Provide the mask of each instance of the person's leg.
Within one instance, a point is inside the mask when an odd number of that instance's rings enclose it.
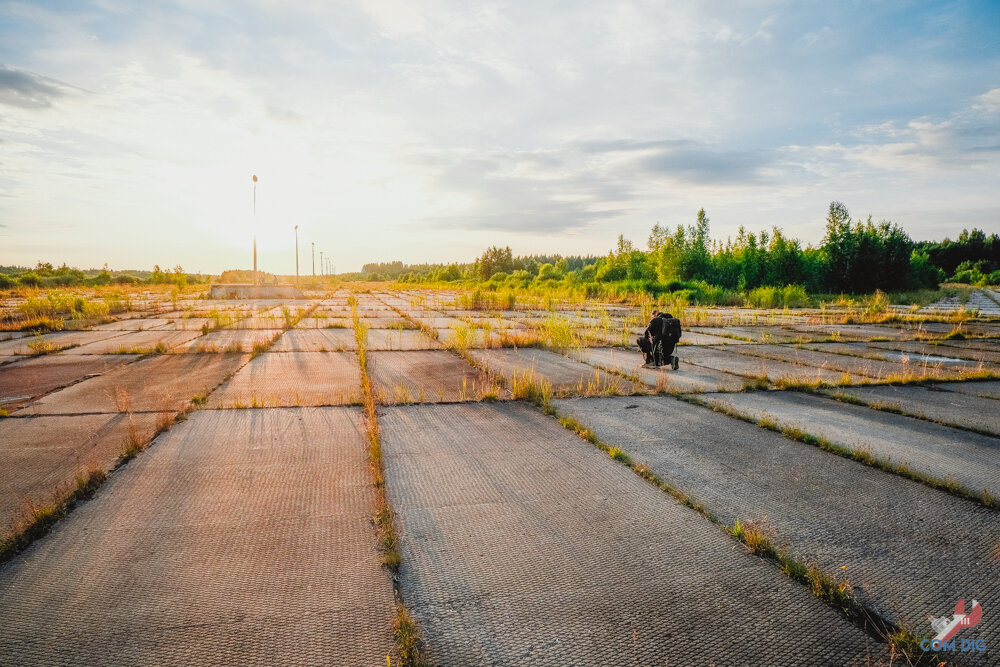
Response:
[[[662,344],[663,337],[655,337],[653,340],[651,345],[652,349],[653,363],[657,366],[663,365]]]
[[[663,344],[663,358],[666,363],[670,363],[673,370],[677,370],[678,366],[678,362],[677,358],[674,354],[676,342],[671,338],[664,337]]]
[[[644,337],[642,337],[636,340],[639,347],[643,354],[644,362],[647,364],[651,362],[651,349],[649,341]]]

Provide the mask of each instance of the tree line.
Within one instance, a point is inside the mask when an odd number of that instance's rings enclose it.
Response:
[[[939,283],[1000,284],[1000,236],[976,229],[963,231],[957,240],[914,242],[900,225],[887,221],[853,220],[845,204],[835,201],[828,206],[824,239],[818,246],[805,246],[776,227],[755,233],[741,226],[734,239],[712,240],[709,217],[703,208],[697,213],[694,224],[671,229],[657,224],[652,227],[644,250],[620,235],[615,247],[605,257],[559,256],[513,256],[510,247],[491,246],[472,263],[406,265],[401,262],[365,265],[363,273],[367,279],[394,279],[406,282],[441,281],[487,282],[494,286],[520,287],[558,282],[576,285],[625,283],[634,288],[657,292],[711,287],[743,293],[759,288],[796,285],[811,293],[854,294],[939,287]]]
[[[211,277],[199,274],[187,274],[179,264],[172,269],[164,270],[156,264],[152,271],[111,271],[106,264],[102,269],[81,270],[64,264],[56,267],[47,262],[38,262],[34,268],[11,266],[0,266],[0,289],[8,289],[18,287],[39,287],[43,288],[77,286],[134,285],[142,284],[173,285],[182,288],[188,284],[208,282]]]

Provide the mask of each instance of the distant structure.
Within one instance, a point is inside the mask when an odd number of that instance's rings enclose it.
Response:
[[[248,284],[212,284],[209,291],[209,298],[228,299],[305,299],[304,295],[296,286],[287,284],[252,285]]]

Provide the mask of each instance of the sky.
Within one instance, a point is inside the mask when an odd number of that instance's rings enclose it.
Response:
[[[0,264],[68,263],[72,266],[150,269],[154,264],[207,273],[250,266],[252,237],[257,234],[260,270],[287,274],[295,271],[295,224],[303,275],[312,272],[310,251],[323,252],[337,272],[357,270],[368,261],[469,262],[490,245],[510,246],[515,254],[606,254],[621,233],[643,247],[652,225],[691,224],[705,207],[715,239],[776,226],[805,243],[820,243],[829,202],[843,201],[855,218],[896,221],[916,240],[953,238],[966,226],[1000,233],[1000,2],[757,0],[696,2],[364,0],[351,1],[195,0],[0,2]]]

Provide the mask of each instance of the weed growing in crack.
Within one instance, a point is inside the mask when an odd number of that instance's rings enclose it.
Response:
[[[375,512],[372,520],[375,528],[384,566],[388,569],[395,581],[398,576],[402,558],[399,550],[395,522],[395,516],[386,494],[385,470],[377,411],[376,401],[368,368],[367,343],[367,328],[360,320],[357,310],[357,298],[352,294],[349,298],[355,335],[358,345],[358,353],[363,395],[363,405],[369,454],[369,470],[374,489],[375,501]],[[394,635],[403,665],[426,665],[421,646],[419,627],[402,603],[401,594],[397,590],[396,620],[394,624]]]
[[[78,502],[91,498],[108,477],[107,472],[95,464],[91,464],[88,469],[77,474],[75,478],[75,485],[71,491],[60,497],[58,491],[51,504],[39,505],[29,502],[21,517],[14,520],[11,525],[12,530],[8,536],[0,540],[0,563],[6,562],[28,547],[31,543],[43,536],[50,530],[53,524],[61,518]]]
[[[145,448],[146,442],[142,437],[137,426],[129,414],[126,433],[118,459],[120,464],[129,461],[134,458]]]

